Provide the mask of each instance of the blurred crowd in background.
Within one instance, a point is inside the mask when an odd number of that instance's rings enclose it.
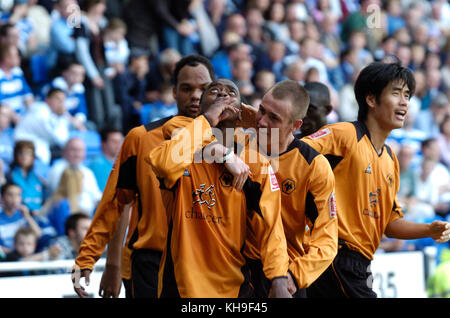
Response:
[[[218,77],[229,78],[237,84],[245,103],[258,107],[264,92],[276,82],[289,78],[303,83],[320,81],[330,89],[332,111],[328,116],[328,123],[356,120],[358,109],[352,86],[360,70],[370,62],[396,59],[413,70],[416,81],[416,91],[411,100],[404,128],[393,131],[387,142],[398,155],[401,174],[399,201],[407,218],[427,222],[434,219],[450,219],[450,5],[448,1],[374,0],[35,0],[2,0],[0,4],[0,177],[1,191],[0,228],[0,259],[11,261],[73,258],[88,227],[123,139],[130,129],[177,113],[171,76],[175,65],[182,56],[195,53],[209,58]],[[419,250],[434,244],[432,240],[403,241],[384,238],[379,248],[380,252]],[[439,251],[449,246],[440,244]]]

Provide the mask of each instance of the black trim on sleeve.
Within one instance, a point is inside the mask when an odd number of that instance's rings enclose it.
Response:
[[[310,231],[312,231],[314,226],[315,220],[316,220],[318,216],[318,212],[317,207],[314,200],[314,197],[310,191],[308,191],[306,196],[305,205],[305,213],[308,218],[312,223],[312,226]]]
[[[120,166],[119,174],[116,188],[128,189],[133,191],[138,192],[137,183],[136,173],[137,169],[137,155],[131,156],[122,164]]]
[[[261,186],[258,182],[254,182],[248,178],[247,179],[244,185],[243,189],[246,199],[246,201],[247,209],[255,211],[260,217],[264,219],[262,212],[259,205],[262,194],[262,192],[260,188]]]
[[[326,154],[323,156],[325,156],[329,163],[332,169],[332,170],[342,161],[343,157],[341,156],[337,156],[330,154]]]

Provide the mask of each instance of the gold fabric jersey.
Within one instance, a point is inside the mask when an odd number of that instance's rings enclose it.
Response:
[[[82,269],[93,269],[94,264],[103,253],[106,245],[114,233],[123,209],[123,205],[134,201],[127,235],[126,244],[123,249],[121,271],[123,279],[131,279],[131,257],[132,249],[149,249],[162,251],[164,247],[167,233],[166,215],[159,188],[159,183],[151,168],[145,163],[144,158],[154,148],[164,140],[161,127],[170,117],[134,128],[129,132],[124,140],[120,151],[109,177],[101,200],[96,211],[90,227],[80,247],[79,253],[75,262]]]
[[[289,269],[296,279],[298,288],[306,288],[322,274],[331,263],[337,253],[338,241],[338,211],[336,207],[334,175],[326,158],[302,141],[295,139],[284,153],[278,157],[278,167],[276,174],[281,190],[282,219],[287,242],[290,264]],[[272,161],[274,167],[276,163]]]
[[[263,229],[255,231],[262,244],[262,257],[268,279],[285,276],[288,269],[288,259],[280,212],[280,192],[274,175],[270,173],[270,164],[265,158],[258,157],[257,163],[248,163],[252,174],[248,179],[242,191],[237,191],[232,185],[232,177],[223,164],[215,163],[195,162],[193,155],[214,140],[210,124],[203,115],[191,121],[177,136],[194,136],[181,142],[189,147],[182,152],[183,160],[175,160],[173,155],[178,150],[179,140],[174,138],[163,143],[149,154],[149,162],[161,180],[169,221],[169,231],[166,249],[164,250],[160,267],[158,295],[203,298],[227,298],[238,297],[245,279],[243,272],[245,259],[242,253],[246,237],[248,218],[262,218],[264,225]],[[244,147],[239,156],[245,161],[252,157]],[[166,127],[182,126],[187,123],[173,123],[177,118],[168,122]],[[196,127],[203,127],[195,134]]]
[[[383,234],[388,223],[403,216],[401,209],[397,202],[396,195],[399,189],[399,166],[396,156],[388,146],[384,146],[379,156],[371,142],[369,132],[364,123],[357,121],[355,122],[342,122],[325,126],[315,133],[302,139],[326,157],[329,161],[335,176],[337,209],[339,213],[339,239],[344,240],[348,247],[359,252],[371,261]]]

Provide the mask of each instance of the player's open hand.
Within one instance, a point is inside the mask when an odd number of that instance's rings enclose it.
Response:
[[[101,278],[100,286],[99,291],[99,295],[104,298],[117,298],[120,292],[122,282],[121,277],[120,268],[117,266],[107,264]]]
[[[86,292],[84,287],[80,284],[81,282],[81,277],[84,277],[86,286],[89,286],[90,280],[90,276],[91,270],[86,269],[84,270],[80,270],[78,266],[76,264],[73,268],[71,277],[74,288],[74,290],[80,298],[84,298],[90,295]]]

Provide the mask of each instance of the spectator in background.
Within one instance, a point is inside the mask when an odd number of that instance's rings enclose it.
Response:
[[[338,114],[341,121],[355,121],[357,118],[358,110],[359,108],[356,100],[354,97],[354,85],[357,78],[359,74],[360,68],[354,72],[350,82],[345,84],[338,90],[339,98],[339,105],[337,109]]]
[[[191,41],[197,46],[197,52],[208,58],[212,57],[215,52],[220,46],[220,40],[217,31],[211,21],[211,19],[208,14],[205,7],[204,0],[195,0],[190,3],[189,9],[190,13],[193,18],[193,22],[196,26],[196,33],[191,37]]]
[[[34,97],[30,88],[25,78],[22,70],[20,67],[20,56],[17,47],[11,44],[5,44],[0,47],[0,103],[8,105],[14,112],[12,120],[15,125],[19,122],[21,117],[34,101]]]
[[[390,35],[394,34],[397,30],[406,26],[406,22],[402,16],[402,6],[401,1],[397,0],[392,0],[394,1],[388,1],[384,3],[384,6],[386,10],[387,28],[387,34]]]
[[[227,0],[209,0],[207,3],[208,5],[206,9],[209,16],[212,24],[216,30],[217,34],[218,34],[220,39],[222,39],[222,35],[226,27],[226,21]]]
[[[440,93],[433,99],[430,105],[429,109],[422,109],[417,116],[416,121],[415,119],[414,127],[426,133],[428,137],[436,137],[439,133],[440,130],[439,127],[442,122],[445,115],[450,112],[450,106],[449,101],[446,95],[442,93]]]
[[[255,89],[252,82],[253,70],[253,63],[249,60],[236,60],[232,66],[232,79],[238,88],[240,92],[242,97],[246,98],[254,93]]]
[[[20,40],[19,30],[17,27],[10,23],[0,24],[0,41],[1,45],[10,44],[18,48],[19,48],[19,38]],[[20,50],[19,53],[20,55]]]
[[[375,28],[368,27],[367,20],[369,14],[371,14],[374,6],[381,8],[381,0],[361,0],[360,3],[360,8],[352,13],[344,19],[341,28],[341,39],[344,43],[348,42],[350,35],[353,31],[363,31],[366,35],[367,40],[368,38],[368,46],[369,50],[373,52],[375,48],[377,41],[377,32],[383,32]]]
[[[75,53],[75,40],[73,37],[74,31],[80,22],[74,14],[80,9],[77,0],[57,0],[54,5],[54,9],[51,13],[52,19],[50,30],[50,43],[47,52],[47,67],[50,71],[50,76],[53,77],[58,76],[62,66],[72,63],[76,60]]]
[[[120,107],[115,104],[113,86],[112,82],[105,72],[107,65],[105,54],[104,43],[102,35],[102,31],[106,24],[106,19],[104,15],[106,7],[106,0],[84,0],[83,5],[84,13],[81,17],[80,27],[75,29],[75,50],[76,56],[80,63],[85,67],[87,76],[85,85],[86,89],[86,95],[89,118],[96,124],[97,129],[101,129],[105,126],[112,125],[117,127],[121,127],[122,123]]]
[[[447,113],[442,121],[440,125],[440,132],[437,136],[437,141],[440,149],[441,157],[441,162],[446,165],[447,168],[450,169],[450,113]]]
[[[446,62],[441,69],[442,79],[443,87],[444,85],[444,90],[448,92],[450,91],[450,54],[447,54],[447,56],[445,60]],[[450,40],[449,43],[447,45],[450,50]]]
[[[14,183],[21,187],[22,191],[22,203],[31,211],[32,215],[38,215],[44,201],[45,193],[44,191],[45,183],[44,179],[37,174],[34,170],[35,152],[35,148],[33,142],[25,140],[21,141],[17,141],[14,148],[14,159],[11,165],[11,169],[9,179]]]
[[[426,84],[426,89],[425,94],[421,100],[421,109],[426,110],[431,107],[433,101],[441,92],[441,78],[442,76],[439,69],[433,68],[425,68]]]
[[[17,27],[19,31],[19,38],[18,47],[20,51],[23,58],[28,59],[37,49],[38,44],[37,37],[35,31],[35,27],[31,19],[29,19],[28,15],[31,4],[32,6],[32,1],[26,0],[14,0],[14,4],[12,8],[9,16],[7,16],[7,21]]]
[[[408,208],[408,201],[414,196],[416,186],[415,183],[416,182],[414,169],[412,163],[413,159],[416,154],[416,149],[407,144],[402,144],[399,149],[397,155],[399,163],[400,177],[400,183],[398,195],[399,202],[407,214]]]
[[[57,259],[75,259],[78,254],[79,248],[86,234],[91,223],[91,219],[85,214],[80,212],[71,214],[66,220],[65,223],[65,235],[59,236],[55,241],[61,248],[61,253],[59,253]]]
[[[58,257],[61,252],[61,247],[57,244],[53,244],[48,248],[40,252],[37,251],[37,246],[38,238],[35,233],[31,228],[27,227],[20,227],[16,232],[14,236],[14,250],[7,254],[4,260],[8,262],[17,261],[43,261],[54,260]],[[10,274],[6,276],[16,276],[38,274],[44,274],[40,271],[23,271],[21,272],[10,273]]]
[[[319,81],[323,83],[329,83],[328,75],[325,63],[321,59],[317,58],[317,55],[320,50],[318,42],[314,39],[310,37],[305,37],[300,44],[300,58],[304,61],[305,65],[305,70],[307,73],[310,68],[316,68],[319,74]]]
[[[416,179],[416,191],[414,195],[419,201],[430,205],[433,210],[433,213],[429,212],[428,215],[425,209],[421,209],[414,213],[416,216],[433,217],[435,213],[440,214],[445,216],[449,210],[449,206],[450,176],[450,172],[443,164],[439,162],[440,158],[440,150],[436,139],[431,138],[423,141],[421,150],[422,150],[423,159],[421,163],[420,169],[418,169]]]
[[[65,143],[68,141],[71,128],[71,122],[64,105],[66,96],[62,90],[54,88],[49,90],[46,97],[45,102],[35,102],[15,129],[14,136],[14,140],[29,140],[34,142],[36,149],[36,155],[45,165],[50,165],[52,159],[58,156]],[[54,152],[52,155],[52,149]]]
[[[122,113],[122,123],[123,131],[125,134],[134,127],[141,124],[141,114],[143,105],[147,103],[146,93],[147,81],[147,77],[149,70],[149,64],[148,57],[145,51],[138,49],[132,51],[130,62],[124,72],[115,77],[114,81],[115,97],[118,104],[120,105]]]
[[[224,46],[222,50],[219,50],[211,60],[211,62],[214,68],[217,78],[223,78],[232,79],[232,67],[233,63],[237,60],[247,60],[251,61],[251,52],[252,48],[249,44],[242,42],[239,37],[236,42],[233,42],[228,45]],[[258,66],[254,65],[256,71],[258,71]],[[262,65],[260,68],[261,69],[265,68]],[[266,68],[270,70],[270,67]]]
[[[63,235],[64,231],[64,225],[67,218],[73,213],[79,211],[80,197],[83,185],[83,174],[79,169],[75,169],[69,166],[63,172],[59,181],[58,186],[54,194],[48,198],[41,210],[41,214],[47,218],[56,231],[57,235]]]
[[[70,120],[75,129],[82,131],[88,129],[95,130],[95,124],[88,120],[88,112],[86,103],[84,82],[85,78],[85,71],[84,66],[76,62],[72,62],[62,68],[62,74],[51,81],[49,87],[59,89],[65,92],[66,96],[64,104],[66,109],[71,117]]]
[[[284,73],[285,78],[299,82],[300,84],[304,84],[305,82],[307,73],[305,69],[305,65],[303,60],[299,58],[295,59],[297,60],[294,60],[288,64],[286,66]]]
[[[164,118],[178,114],[178,109],[174,98],[173,91],[173,85],[163,83],[160,87],[160,100],[155,101],[155,102],[143,105],[141,112],[141,124],[146,125],[151,122]]]
[[[275,77],[274,73],[268,70],[261,70],[256,73],[254,77],[254,85],[256,93],[261,94],[263,94],[275,84]]]
[[[127,30],[126,38],[130,48],[137,48],[145,50],[149,52],[153,49],[155,54],[158,49],[158,44],[155,49],[151,43],[158,42],[157,35],[159,33],[161,26],[160,20],[155,10],[154,1],[150,0],[129,0],[123,6],[123,12],[122,16],[127,26]]]
[[[267,54],[263,54],[258,61],[256,61],[254,66],[256,72],[265,69],[271,70],[275,75],[277,82],[283,79],[283,72],[286,64],[285,63],[286,45],[280,41],[272,40],[268,45]]]
[[[183,56],[198,52],[190,37],[196,32],[196,26],[193,22],[189,8],[191,4],[192,0],[156,0],[154,3],[154,7],[159,18],[162,24],[162,32],[161,39],[163,44],[163,48],[172,48],[178,51]]]
[[[285,21],[285,7],[283,3],[277,2],[272,2],[266,12],[264,25],[263,27],[270,32],[271,38],[277,41],[280,41],[286,44],[289,40],[290,34],[288,25]]]
[[[103,191],[107,180],[119,151],[124,137],[122,131],[119,129],[110,127],[106,127],[100,132],[101,138],[101,146],[102,150],[101,154],[97,155],[88,165],[88,166],[93,172],[97,181],[100,191],[104,192]]]
[[[147,101],[151,103],[155,101],[160,100],[160,94],[159,89],[160,85],[167,84],[172,84],[171,81],[174,69],[177,62],[181,59],[181,55],[178,51],[174,49],[169,48],[163,50],[157,57],[157,58],[151,61],[150,64],[149,70],[146,77],[147,84],[146,89],[146,97]],[[136,55],[144,55],[137,51]]]
[[[411,52],[411,57],[410,68],[414,71],[416,71],[422,67],[425,61],[426,47],[423,46],[417,43],[413,43],[410,48]]]
[[[130,54],[130,50],[125,36],[127,32],[127,26],[121,19],[113,18],[108,21],[108,24],[104,31],[104,37],[103,37],[105,52],[106,63],[107,67],[105,70],[105,72],[110,79],[114,78],[117,75],[124,72],[127,65]]]
[[[24,205],[22,203],[22,190],[18,185],[9,182],[2,186],[1,191],[0,225],[0,247],[3,251],[6,254],[13,250],[14,246],[14,236],[19,227],[26,226],[30,227],[36,235],[37,239],[41,237],[41,230],[38,224],[34,220],[30,213],[29,209]]]
[[[1,182],[1,178],[2,174],[5,175],[9,172],[9,165],[12,161],[13,157],[13,151],[14,147],[13,134],[14,130],[11,124],[12,120],[12,112],[10,108],[6,105],[0,103],[0,165],[0,169],[3,173],[0,172],[0,187],[3,182]]]
[[[90,216],[93,214],[97,203],[101,197],[101,192],[98,186],[94,173],[88,167],[83,164],[86,156],[86,146],[84,142],[81,138],[71,138],[66,144],[63,150],[63,158],[54,162],[50,168],[48,179],[48,195],[53,195],[57,189],[63,174],[67,168],[70,168],[67,178],[72,180],[68,182],[74,182],[76,176],[82,176],[81,194],[79,195],[78,208],[77,210],[82,210]],[[72,206],[71,210],[76,210]]]

